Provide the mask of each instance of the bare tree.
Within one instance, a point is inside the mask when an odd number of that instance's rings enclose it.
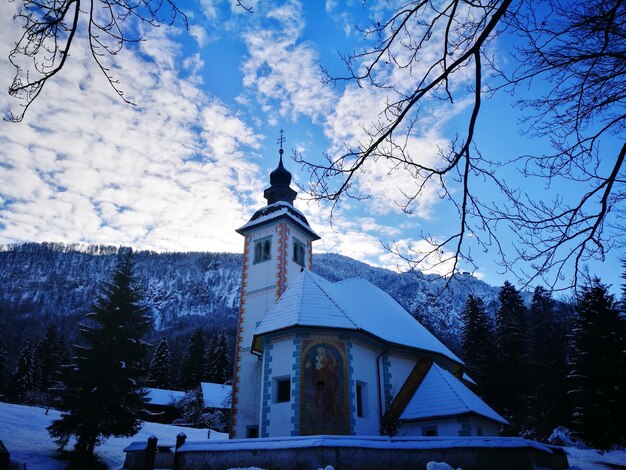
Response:
[[[120,98],[130,104],[134,104],[127,98],[107,63],[107,58],[120,52],[127,44],[141,41],[138,24],[143,24],[155,27],[163,23],[172,24],[179,17],[187,25],[187,19],[172,0],[24,0],[13,20],[23,22],[23,32],[10,54],[9,59],[16,69],[16,74],[8,93],[19,101],[20,111],[15,114],[11,113],[8,120],[18,122],[22,120],[26,111],[41,92],[45,84],[62,70],[70,54],[71,46],[82,36],[86,36],[93,59]]]
[[[358,191],[357,176],[369,165],[383,162],[409,172],[416,182],[414,191],[406,193],[401,208],[408,212],[429,185],[437,185],[440,196],[458,211],[457,230],[442,239],[421,232],[431,249],[398,253],[415,267],[428,260],[451,264],[450,275],[467,264],[476,267],[471,247],[498,251],[502,266],[527,284],[541,278],[551,286],[574,286],[585,261],[593,257],[602,259],[613,245],[624,243],[623,227],[609,222],[609,216],[624,204],[624,162],[626,143],[614,154],[605,151],[607,137],[623,138],[626,115],[626,5],[621,0],[550,1],[540,4],[527,0],[441,0],[410,1],[392,9],[386,19],[359,29],[371,46],[343,57],[349,73],[343,77],[327,75],[328,83],[351,82],[385,91],[388,100],[377,121],[364,128],[365,139],[321,163],[302,161],[311,171],[312,197],[337,202],[343,197],[368,197]],[[570,180],[576,199],[558,197],[550,202],[535,199],[500,178],[498,170],[506,161],[490,160],[479,151],[475,139],[483,100],[501,91],[517,92],[526,117],[524,131],[533,136],[549,137],[552,149],[542,155],[511,156],[510,162],[519,166],[526,175],[546,178],[548,186],[558,180]],[[427,164],[410,150],[409,139],[424,132],[420,117],[435,102],[454,102],[467,97],[468,80],[472,103],[464,131],[452,139],[448,149],[439,149],[439,164]],[[511,34],[521,46],[513,52],[514,70],[504,70],[494,56],[493,39]],[[505,224],[520,235],[516,253],[506,253],[496,233]],[[477,187],[486,182],[508,198],[504,204],[487,201],[477,196]],[[562,283],[568,266],[575,268],[573,277]],[[393,79],[398,73],[405,77],[404,82]]]

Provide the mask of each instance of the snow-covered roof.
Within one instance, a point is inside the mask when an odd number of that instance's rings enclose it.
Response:
[[[333,283],[305,269],[289,286],[256,329],[255,336],[295,326],[325,327],[361,331],[375,336],[391,344],[424,350],[440,354],[460,364],[464,363],[418,322],[389,295],[364,279],[355,278]]]
[[[202,382],[201,386],[205,407],[210,408],[230,408],[230,398],[232,386],[230,385]]]
[[[464,381],[472,385],[476,386],[477,384],[470,376],[465,373],[463,373],[462,378]]]
[[[185,394],[185,392],[172,390],[152,388],[146,388],[147,392],[148,390],[147,398],[150,404],[157,405],[169,405],[182,398]]]
[[[320,238],[311,228],[304,214],[298,210],[290,203],[283,201],[278,201],[258,210],[247,223],[237,229],[236,232],[241,234],[252,228],[269,223],[280,218],[286,218],[313,237],[316,240]]]
[[[433,363],[429,371],[409,402],[400,417],[401,420],[423,420],[440,417],[461,415],[473,413],[504,424],[509,423],[449,372]]]

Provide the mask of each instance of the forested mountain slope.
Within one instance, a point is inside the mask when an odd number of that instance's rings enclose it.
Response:
[[[29,243],[18,245],[0,246],[0,322],[16,325],[29,325],[29,330],[40,331],[50,322],[61,324],[73,323],[75,317],[90,311],[99,285],[109,279],[118,248],[106,246],[68,245],[54,243]],[[185,253],[161,253],[138,251],[136,255],[136,272],[144,287],[147,303],[153,313],[157,330],[166,330],[185,319],[213,330],[234,330],[238,310],[242,256],[238,254],[193,252]],[[450,288],[440,294],[444,281],[430,279],[420,273],[398,273],[368,265],[338,254],[316,254],[314,258],[314,271],[332,281],[358,276],[366,279],[387,292],[452,347],[456,349],[460,329],[459,316],[469,292],[482,297],[490,313],[495,312],[498,290],[468,275],[460,275],[450,283]]]

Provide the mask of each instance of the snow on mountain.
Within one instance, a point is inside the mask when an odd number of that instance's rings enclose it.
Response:
[[[0,246],[0,313],[53,319],[87,313],[91,308],[99,285],[110,278],[118,248],[109,246],[67,245],[56,243],[28,244]],[[186,253],[161,253],[138,251],[136,255],[136,273],[146,293],[146,301],[154,316],[156,329],[161,329],[173,324],[182,317],[191,316],[206,317],[208,325],[218,328],[231,327],[235,325],[239,302],[242,258],[241,254],[192,252]],[[460,275],[451,280],[449,289],[442,291],[445,281],[418,273],[398,273],[366,264],[338,254],[316,254],[314,258],[313,271],[331,281],[336,281],[352,277],[362,277],[384,290],[452,348],[458,351],[459,317],[469,292],[480,296],[491,313],[496,311],[498,289],[468,275]]]

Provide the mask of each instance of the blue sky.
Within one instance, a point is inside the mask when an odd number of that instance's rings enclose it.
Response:
[[[332,155],[362,137],[361,125],[376,119],[384,102],[382,91],[350,84],[334,87],[322,83],[321,66],[336,74],[346,73],[338,53],[349,53],[365,44],[353,25],[365,25],[379,16],[383,7],[374,2],[364,8],[361,1],[311,1],[249,2],[255,9],[251,15],[223,0],[178,2],[189,18],[189,31],[178,25],[145,31],[146,41],[128,48],[109,61],[125,95],[138,105],[132,108],[118,98],[91,61],[83,44],[75,44],[66,69],[46,87],[21,124],[0,123],[0,242],[55,241],[124,245],[159,251],[241,251],[243,241],[233,230],[247,221],[255,209],[265,204],[262,194],[278,156],[276,143],[280,129],[285,129],[287,155],[293,150],[316,162],[326,151]],[[356,183],[372,197],[365,201],[344,200],[335,212],[332,228],[329,222],[330,207],[298,199],[297,204],[323,239],[314,246],[318,252],[336,252],[389,269],[405,269],[403,263],[381,245],[396,243],[400,249],[421,247],[420,231],[444,238],[458,222],[453,211],[439,200],[436,187],[429,187],[412,207],[413,215],[403,214],[394,202],[402,200],[401,190],[416,184],[408,174],[396,170],[390,178],[384,163],[369,166]],[[547,143],[519,135],[519,111],[511,106],[511,98],[504,95],[484,103],[477,140],[487,158],[499,161],[540,148]],[[435,161],[438,146],[445,146],[459,129],[469,105],[461,88],[455,105],[430,106],[425,112],[421,133],[411,143],[413,151],[426,161]],[[2,2],[0,80],[6,90],[14,73],[6,57],[20,27],[10,19],[15,3]],[[502,274],[492,253],[476,253],[477,276],[496,286],[512,275]],[[593,263],[590,268],[616,289],[620,282],[619,250],[605,264]],[[539,182],[521,180],[514,168],[502,170],[532,192],[546,191]],[[309,176],[294,161],[285,162],[299,183],[306,186]],[[491,45],[504,62],[508,59],[505,42]],[[499,233],[506,249],[514,237],[503,227]],[[14,105],[5,92],[0,99],[4,110]],[[479,188],[486,199],[493,196],[490,188]],[[566,186],[551,188],[554,193],[567,194]]]

